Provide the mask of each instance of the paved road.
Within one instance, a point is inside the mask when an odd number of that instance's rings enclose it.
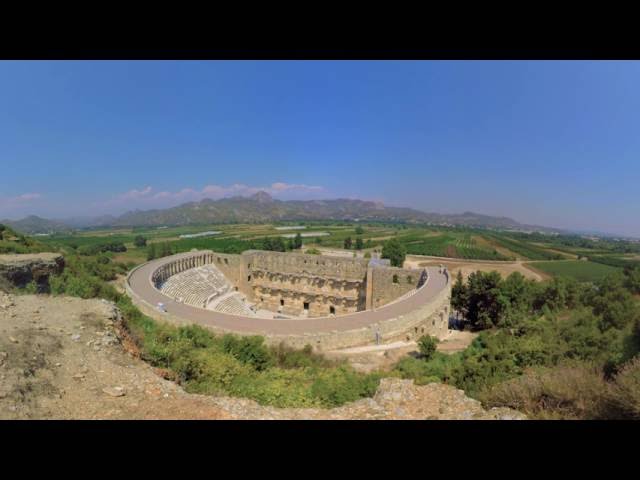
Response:
[[[207,310],[176,302],[156,289],[152,284],[150,278],[153,271],[169,259],[165,257],[142,265],[129,276],[129,284],[134,292],[154,307],[159,301],[164,304],[168,313],[195,323],[217,327],[227,330],[265,334],[297,335],[305,333],[316,333],[357,329],[410,312],[430,301],[446,286],[446,276],[438,273],[438,267],[428,267],[429,280],[419,291],[404,300],[369,311],[365,311],[334,317],[320,317],[304,319],[268,319],[233,315]]]

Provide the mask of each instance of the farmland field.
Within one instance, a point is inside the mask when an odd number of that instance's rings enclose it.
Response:
[[[563,260],[561,261],[548,261],[530,262],[526,264],[553,276],[560,276],[571,277],[581,282],[587,282],[600,280],[607,275],[613,273],[621,271],[618,268],[607,265],[586,261]]]
[[[361,256],[366,252],[380,251],[385,242],[393,238],[398,240],[410,255],[446,257],[456,261],[475,260],[508,261],[516,260],[531,261],[532,268],[536,268],[538,275],[568,275],[586,282],[622,267],[640,264],[633,246],[604,241],[594,242],[574,237],[496,231],[470,228],[386,223],[319,222],[260,224],[220,224],[181,226],[99,229],[90,229],[38,238],[43,244],[80,253],[106,245],[122,244],[125,248],[112,249],[107,254],[115,260],[129,264],[139,264],[147,260],[149,247],[133,245],[136,236],[145,237],[148,246],[156,246],[162,255],[199,249],[208,249],[225,253],[239,253],[248,249],[263,249],[265,240],[297,233],[326,232],[327,236],[302,238],[304,247],[338,249],[351,256],[355,251],[355,247],[344,251],[345,239],[350,238],[353,246],[358,238],[362,241]],[[195,235],[209,231],[220,231],[218,235],[207,237],[181,238],[180,235]],[[573,260],[579,256],[588,257],[590,262]],[[622,248],[630,249],[629,253],[619,253]]]

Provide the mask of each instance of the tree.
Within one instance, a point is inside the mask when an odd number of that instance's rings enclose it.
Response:
[[[361,226],[357,226],[355,229],[356,236],[357,235],[362,235],[364,232],[363,228]]]
[[[452,307],[456,310],[460,312],[464,312],[466,308],[468,300],[467,293],[467,289],[464,283],[462,275],[460,270],[459,270],[456,277],[456,280],[452,287],[451,302]]]
[[[463,311],[467,320],[474,326],[480,328],[489,328],[498,324],[504,311],[508,303],[508,299],[502,293],[500,288],[502,280],[500,275],[497,271],[487,272],[478,271],[470,274],[468,278],[467,289],[467,304]]]
[[[423,357],[426,361],[432,359],[436,351],[438,340],[437,338],[428,335],[424,335],[419,338],[417,343],[420,352]]]
[[[147,250],[147,261],[155,259],[157,254],[156,249],[156,244],[154,243],[152,243],[148,245]]]
[[[344,248],[347,249],[351,249],[352,245],[352,241],[351,237],[347,237],[344,241]]]
[[[272,251],[277,251],[282,252],[286,251],[286,245],[284,241],[281,237],[267,237],[261,240],[262,249]]]
[[[600,327],[602,331],[612,328],[622,329],[640,319],[640,309],[636,304],[630,292],[624,288],[624,279],[622,275],[614,274],[606,277],[599,282],[596,291],[589,300],[589,304],[593,307],[593,314],[601,316]]]
[[[146,238],[140,235],[139,235],[134,238],[134,245],[139,248],[145,247],[147,243],[147,242]]]
[[[300,249],[302,246],[302,238],[300,233],[297,233],[294,240],[294,248],[296,249]]]
[[[363,243],[362,238],[358,237],[356,239],[355,246],[356,250],[362,250],[363,246]]]
[[[406,250],[405,246],[400,243],[397,239],[394,238],[389,240],[383,245],[382,252],[382,259],[389,259],[392,266],[399,267],[403,266],[406,255]]]
[[[640,294],[640,266],[636,266],[635,268],[625,270],[625,274],[626,278],[625,285],[631,292],[636,294]]]

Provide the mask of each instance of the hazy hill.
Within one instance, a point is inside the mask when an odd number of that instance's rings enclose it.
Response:
[[[426,223],[477,226],[499,228],[524,228],[522,224],[512,219],[504,217],[495,217],[467,212],[462,214],[448,215],[429,213],[409,208],[389,207],[379,202],[366,201],[354,199],[317,200],[301,201],[297,200],[285,201],[274,199],[265,192],[259,192],[250,197],[234,197],[217,200],[205,199],[199,202],[190,202],[172,208],[143,211],[138,210],[125,213],[113,223],[117,226],[150,226],[240,222],[245,223],[259,223],[275,221],[322,220],[373,221],[394,221],[414,223]]]
[[[275,199],[265,192],[259,192],[250,197],[234,197],[215,200],[207,199],[197,202],[190,202],[172,208],[130,211],[118,217],[107,215],[96,217],[78,217],[62,221],[48,220],[33,216],[17,221],[4,221],[18,231],[28,234],[62,232],[75,228],[102,227],[120,226],[124,227],[145,226],[180,226],[196,224],[235,223],[260,223],[280,221],[330,220],[343,221],[380,221],[418,223],[428,223],[436,225],[456,225],[488,228],[555,231],[554,229],[524,225],[510,218],[489,216],[470,212],[459,214],[446,214],[428,213],[410,208],[390,207],[378,202],[349,199],[315,200],[302,201],[298,200],[283,201]]]
[[[40,233],[44,234],[49,233],[70,231],[71,229],[67,224],[56,220],[49,220],[33,215],[32,215],[20,220],[2,220],[0,223],[4,224],[23,234],[36,234]]]

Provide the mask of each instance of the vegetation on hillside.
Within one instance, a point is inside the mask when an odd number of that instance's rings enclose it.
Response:
[[[30,237],[17,233],[9,227],[3,224],[0,224],[0,254],[13,253],[19,254],[30,253],[35,253],[51,251],[52,249]]]
[[[579,283],[572,279],[556,278],[548,282],[533,282],[516,273],[503,280],[498,274],[478,272],[471,275],[465,284],[459,276],[452,291],[452,306],[463,313],[473,328],[483,330],[466,351],[450,355],[437,352],[429,359],[404,358],[396,367],[396,371],[405,378],[413,378],[418,383],[440,381],[452,384],[483,401],[486,406],[509,406],[537,418],[640,418],[640,305],[634,295],[640,287],[640,271],[628,271],[626,275],[615,273],[595,283]]]

